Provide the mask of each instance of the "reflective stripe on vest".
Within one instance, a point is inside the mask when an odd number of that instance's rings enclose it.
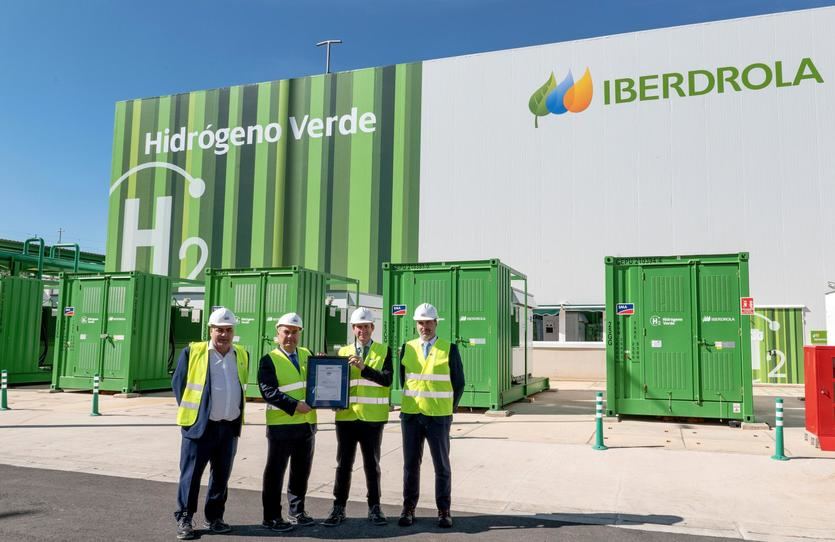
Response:
[[[428,357],[424,357],[422,347],[419,338],[406,343],[401,363],[405,371],[405,377],[401,407],[402,412],[408,414],[416,414],[420,413],[429,416],[447,416],[452,414],[454,397],[450,375],[449,360],[451,345],[448,341],[438,338],[429,352]]]
[[[338,410],[336,414],[336,421],[352,421],[357,420],[371,422],[387,422],[389,415],[389,402],[390,388],[376,383],[362,377],[361,372],[357,367],[350,367],[349,407],[345,409]],[[389,348],[383,343],[372,342],[364,362],[367,366],[378,371],[382,371]],[[338,355],[348,357],[356,354],[355,345],[346,345],[339,350]]]
[[[308,359],[312,354],[307,348],[297,348],[299,371],[295,367],[290,359],[278,348],[272,350],[269,354],[275,368],[276,375],[279,385],[278,390],[298,401],[304,401],[306,396],[306,387]],[[305,414],[295,412],[292,416],[275,406],[268,404],[266,414],[266,425],[290,425],[307,423],[316,424],[317,420],[316,411],[312,410]]]
[[[208,342],[201,342],[189,344],[189,365],[186,384],[177,412],[177,424],[186,427],[193,425],[197,420],[199,408],[208,373]],[[246,386],[248,375],[248,355],[244,348],[238,345],[233,345],[236,356],[237,373],[242,392],[242,419],[244,413]]]

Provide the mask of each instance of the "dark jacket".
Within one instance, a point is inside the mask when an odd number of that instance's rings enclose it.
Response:
[[[270,355],[266,354],[259,360],[258,384],[263,399],[269,404],[282,410],[290,416],[294,414],[299,401],[280,391],[274,364]],[[316,425],[305,424],[277,425],[266,425],[266,431],[268,438],[303,438],[316,432]]]
[[[465,387],[465,378],[462,360],[457,345],[452,342],[449,355],[450,377],[453,390],[453,410],[457,409],[460,400],[463,394]],[[406,421],[417,419],[421,420],[425,419],[440,423],[451,424],[452,420],[452,416],[426,416],[423,414],[406,414],[401,411],[400,418]],[[400,369],[400,386],[402,390],[405,383],[405,374],[406,370],[402,364],[405,348],[405,344],[399,349]]]
[[[181,428],[183,437],[193,439],[197,439],[202,436],[209,420],[209,416],[211,405],[211,372],[207,370],[206,380],[201,398],[197,419],[193,425]],[[178,361],[177,366],[172,378],[172,388],[178,405],[179,405],[186,386],[189,366],[190,348],[186,347],[181,353]],[[242,415],[235,420],[235,432],[236,436],[240,436],[242,423]],[[242,391],[241,398],[241,412],[244,413],[244,404],[245,398]]]

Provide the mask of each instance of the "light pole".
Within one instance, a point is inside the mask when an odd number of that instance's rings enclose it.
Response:
[[[342,40],[328,39],[330,40],[325,40],[317,43],[316,45],[317,47],[325,45],[326,49],[326,74],[330,72],[330,61],[331,45],[337,45],[342,44]]]

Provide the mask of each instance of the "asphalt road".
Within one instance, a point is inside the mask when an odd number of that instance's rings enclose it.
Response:
[[[176,488],[170,483],[0,465],[0,540],[7,541],[175,540],[176,529],[172,514]],[[704,542],[726,540],[722,539],[626,529],[600,525],[569,524],[528,517],[491,515],[453,514],[456,523],[451,531],[435,527],[434,510],[419,510],[417,523],[411,528],[399,528],[393,520],[388,527],[375,527],[364,520],[365,503],[348,503],[349,521],[335,528],[319,526],[300,528],[285,534],[273,533],[260,527],[261,492],[231,489],[225,519],[233,525],[233,532],[226,535],[214,535],[202,530],[201,539],[209,541],[233,540],[238,537],[277,537],[305,540],[357,539],[370,541],[403,538],[412,541],[464,541],[477,537],[479,541],[517,541],[521,536],[526,541],[554,541],[576,542],[610,540],[643,542],[680,541]],[[314,518],[321,519],[328,513],[330,501],[309,498],[307,509]],[[674,523],[681,518],[665,517],[644,518],[633,516],[627,519],[635,522]],[[392,520],[400,512],[396,507],[385,507],[384,511]],[[197,525],[202,527],[202,512],[197,512]]]

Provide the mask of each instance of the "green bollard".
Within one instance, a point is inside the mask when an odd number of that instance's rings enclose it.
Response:
[[[596,435],[595,444],[593,447],[594,450],[605,450],[609,449],[604,445],[603,430],[603,392],[597,392],[596,397]]]
[[[783,398],[776,398],[776,410],[775,429],[776,433],[775,438],[775,452],[771,459],[782,461],[788,460],[788,457],[784,453],[783,417]]]
[[[93,383],[93,390],[92,409],[91,416],[100,416],[99,407],[99,389],[100,379],[99,375],[95,375]]]
[[[0,373],[0,410],[4,411],[9,410],[7,396],[7,387],[8,383],[7,378],[7,370],[3,369]]]

